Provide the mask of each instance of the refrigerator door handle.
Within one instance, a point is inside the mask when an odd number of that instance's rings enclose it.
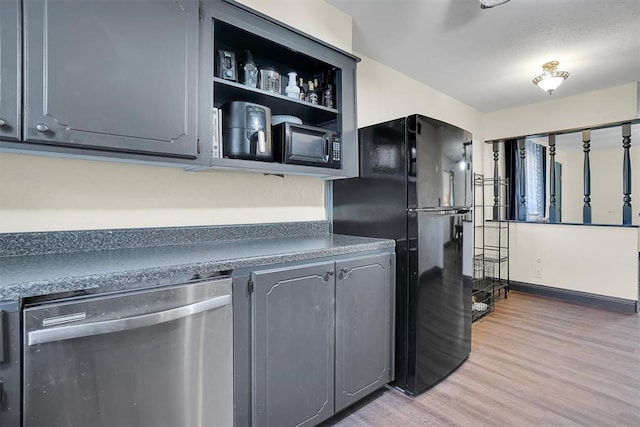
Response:
[[[464,208],[450,208],[435,207],[431,208],[410,208],[407,210],[409,214],[424,213],[436,216],[460,215],[464,215],[471,211],[470,209]]]
[[[460,209],[456,209],[455,215],[464,215],[468,214],[471,210],[468,208],[458,208]]]

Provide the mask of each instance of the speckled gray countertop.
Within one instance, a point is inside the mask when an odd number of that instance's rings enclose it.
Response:
[[[394,247],[394,241],[330,234],[326,234],[226,240],[188,244],[115,249],[79,252],[0,257],[0,300],[12,300],[33,296],[63,293],[73,291],[106,288],[113,290],[133,289],[158,284],[179,283],[197,275],[205,276],[219,271],[347,254]]]

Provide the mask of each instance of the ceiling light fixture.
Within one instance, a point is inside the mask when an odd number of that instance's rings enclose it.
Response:
[[[471,145],[472,144],[471,140],[463,143],[463,155],[462,159],[458,161],[460,170],[470,169],[469,168],[469,162],[467,162],[467,146]]]
[[[565,71],[558,71],[557,68],[559,61],[551,61],[542,65],[543,73],[532,80],[534,81],[532,82],[551,95],[554,90],[558,88],[563,81],[569,77],[569,73]]]
[[[494,7],[505,3],[509,1],[510,0],[478,0],[481,4],[481,9],[486,9]]]

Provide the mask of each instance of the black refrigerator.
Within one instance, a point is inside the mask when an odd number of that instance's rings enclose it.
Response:
[[[410,395],[416,395],[430,388],[446,377],[465,361],[471,350],[471,251],[464,249],[465,241],[472,242],[471,236],[463,236],[466,229],[470,235],[472,228],[463,225],[469,219],[472,201],[471,134],[463,129],[418,114],[359,129],[360,177],[333,181],[333,232],[343,234],[394,239],[396,243],[396,326],[395,379],[392,385]],[[463,272],[463,256],[466,252],[467,256]]]

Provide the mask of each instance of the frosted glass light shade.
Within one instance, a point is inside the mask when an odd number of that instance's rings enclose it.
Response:
[[[532,82],[551,95],[553,91],[557,89],[563,81],[569,77],[569,73],[565,71],[558,71],[557,67],[560,63],[556,61],[552,61],[542,65],[543,73],[532,80],[534,81]]]
[[[562,77],[555,77],[552,76],[545,78],[538,82],[538,85],[541,89],[550,93],[552,92],[560,86],[564,80],[564,78]]]
[[[491,8],[498,5],[508,2],[510,0],[479,0],[479,1],[484,8]]]

